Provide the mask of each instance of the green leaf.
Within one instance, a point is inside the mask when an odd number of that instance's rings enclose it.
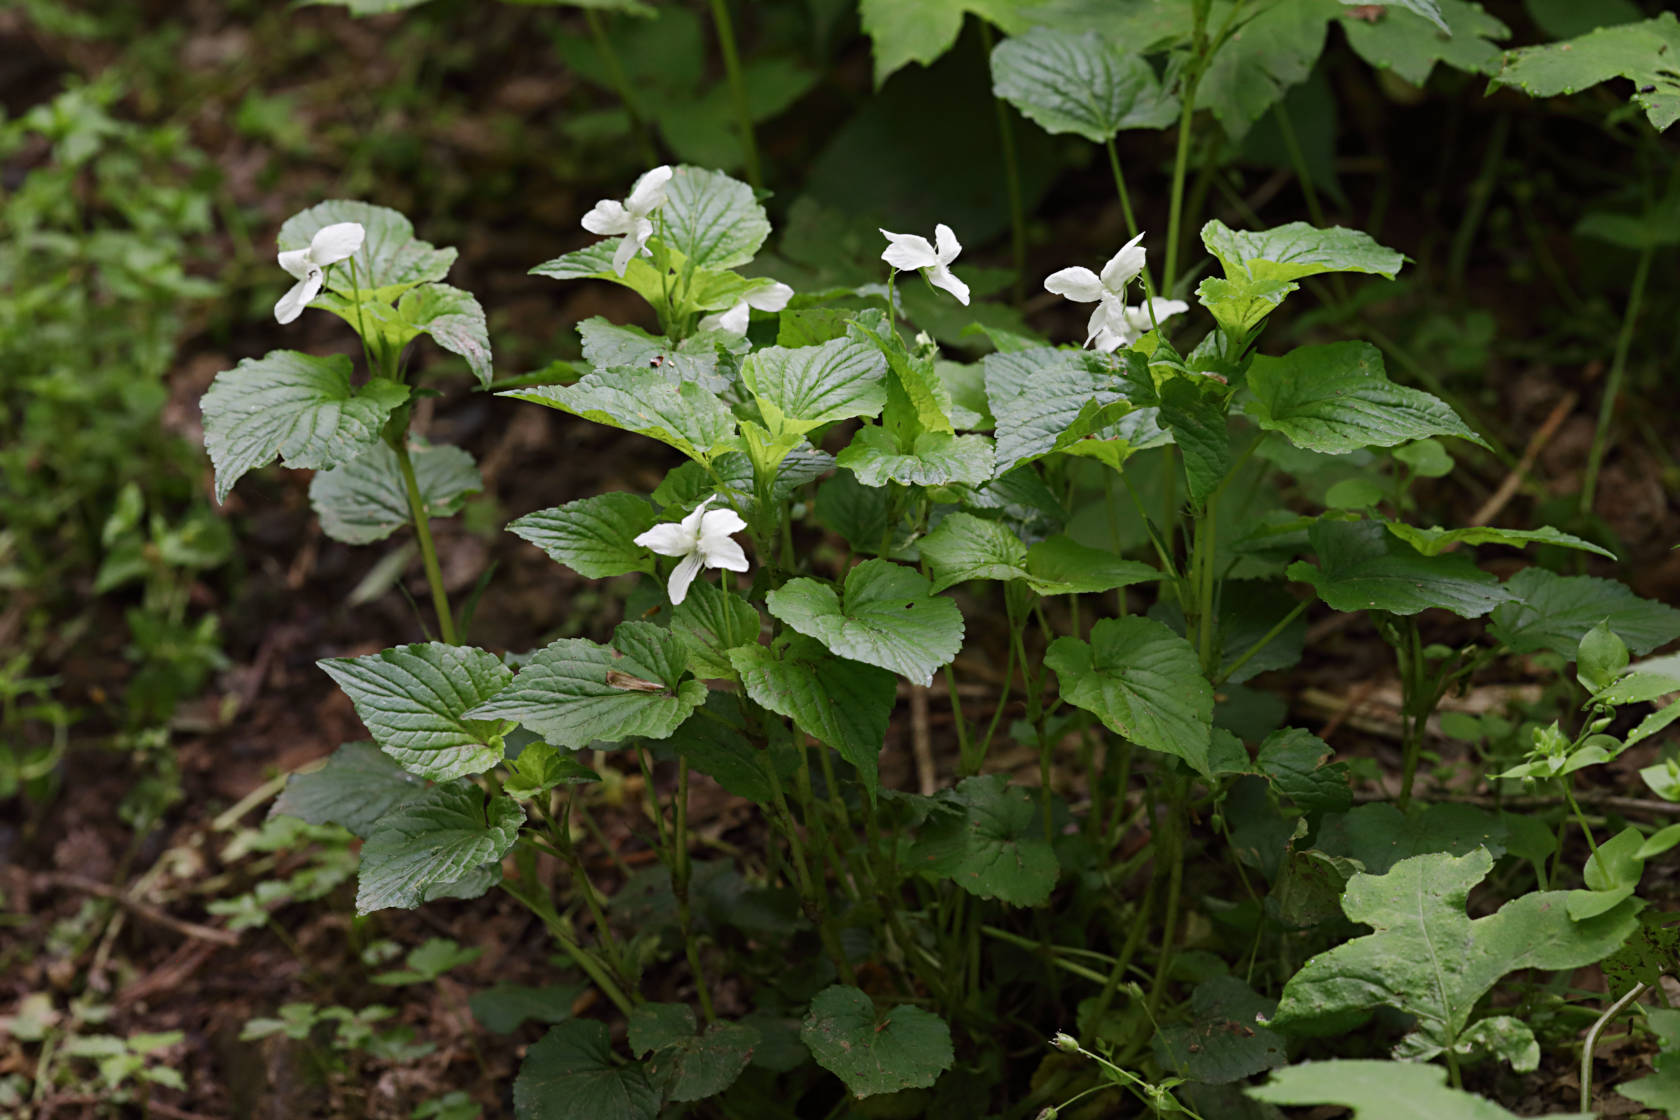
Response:
[[[730,658],[748,696],[764,708],[789,718],[803,731],[838,751],[858,772],[860,780],[873,799],[878,788],[878,758],[896,699],[896,681],[890,672],[831,654],[815,639],[796,638],[777,651],[754,644],[731,650]]]
[[[695,266],[713,269],[730,269],[749,263],[772,229],[765,211],[749,185],[721,173],[689,166],[679,166],[667,186],[667,202],[655,213],[657,235]]]
[[[797,444],[803,434],[823,424],[852,417],[877,415],[887,399],[883,382],[887,361],[875,347],[849,339],[836,339],[821,345],[795,348],[767,347],[753,352],[742,365],[742,380],[755,398],[771,434],[778,438],[777,461]]]
[[[398,304],[398,314],[406,325],[427,334],[442,348],[463,358],[482,387],[488,387],[494,377],[488,328],[484,311],[472,294],[446,284],[428,284],[404,293]]]
[[[1281,100],[1289,87],[1306,80],[1323,49],[1329,20],[1339,14],[1342,6],[1334,0],[1295,0],[1262,8],[1214,53],[1197,90],[1197,107],[1210,109],[1232,141],[1240,140],[1259,117]]]
[[[1223,387],[1210,379],[1197,379],[1203,382],[1201,386],[1184,377],[1174,377],[1160,388],[1160,423],[1173,433],[1174,441],[1182,452],[1190,499],[1196,508],[1201,509],[1209,495],[1219,488],[1231,468],[1232,458],[1226,416],[1227,402],[1222,395]]]
[[[1045,835],[1041,806],[1025,788],[1009,786],[1005,773],[963,779],[954,789],[944,791],[934,800],[928,821],[919,833],[908,857],[912,865],[933,876],[949,879],[971,894],[1019,906],[1042,906],[1049,898],[1059,873],[1058,859]]]
[[[1294,222],[1261,231],[1235,231],[1215,219],[1203,225],[1200,236],[1207,250],[1220,260],[1228,279],[1250,278],[1267,283],[1288,282],[1323,273],[1348,272],[1380,275],[1391,280],[1405,263],[1404,255],[1384,247],[1362,231],[1338,227],[1318,228],[1304,222]]]
[[[1387,532],[1381,522],[1344,522],[1316,521],[1307,534],[1319,561],[1318,567],[1299,561],[1288,566],[1287,577],[1310,584],[1324,602],[1339,611],[1382,610],[1409,616],[1431,608],[1442,608],[1466,618],[1478,617],[1509,601],[1513,595],[1490,574],[1480,570],[1470,557],[1458,553],[1427,557]]]
[[[473,993],[469,998],[468,1005],[475,1019],[488,1030],[497,1034],[511,1034],[528,1020],[552,1024],[566,1021],[572,1017],[571,1006],[588,989],[582,984],[535,987],[505,983]]]
[[[1505,974],[1520,969],[1569,970],[1596,962],[1619,947],[1637,926],[1637,903],[1625,903],[1606,914],[1579,923],[1572,920],[1566,911],[1566,891],[1534,892],[1504,904],[1495,914],[1473,920],[1465,914],[1466,897],[1492,867],[1493,857],[1482,848],[1462,857],[1431,853],[1401,861],[1383,876],[1355,874],[1344,893],[1343,909],[1349,920],[1373,927],[1374,932],[1312,957],[1286,984],[1272,1025],[1285,1028],[1388,1005],[1416,1017],[1415,1038],[1406,1043],[1408,1056],[1419,1059],[1460,1046],[1476,1004]]]
[[[881,416],[883,427],[894,436],[900,446],[908,445],[921,435],[932,432],[949,433],[954,431],[951,414],[953,404],[948,388],[938,374],[934,356],[926,352],[911,353],[896,335],[888,331],[879,333],[866,321],[854,320],[848,324],[848,336],[872,343],[887,361],[886,400]]]
[[[1391,383],[1385,376],[1381,353],[1369,343],[1353,341],[1299,347],[1280,357],[1256,356],[1245,380],[1252,398],[1245,410],[1262,429],[1280,432],[1297,447],[1328,454],[1339,454],[1371,446],[1390,446],[1434,435],[1456,435],[1485,447],[1486,443],[1443,402],[1425,392]]]
[[[1625,644],[1615,635],[1606,622],[1600,622],[1585,634],[1578,645],[1576,656],[1578,681],[1590,692],[1596,695],[1605,693],[1628,666],[1629,652]],[[1654,695],[1659,696],[1674,689],[1673,683],[1658,677],[1653,683],[1660,691]],[[1640,695],[1624,700],[1605,698],[1608,703],[1642,702],[1656,697],[1648,695]]]
[[[1584,635],[1599,622],[1606,622],[1635,655],[1641,655],[1680,636],[1680,611],[1661,603],[1640,598],[1620,582],[1587,576],[1562,576],[1538,567],[1529,567],[1510,577],[1505,586],[1513,601],[1500,606],[1490,617],[1488,634],[1514,653],[1529,653],[1547,649],[1572,656]]]
[[[850,443],[836,458],[837,465],[853,471],[865,486],[880,487],[889,484],[931,486],[958,483],[979,485],[993,476],[993,450],[990,440],[981,435],[955,435],[949,432],[925,432],[917,436],[909,453],[902,452],[893,436],[881,427],[871,425],[858,429]]]
[[[220,372],[201,401],[206,448],[215,467],[217,500],[223,501],[241,476],[279,456],[287,467],[321,469],[351,461],[378,441],[381,429],[391,412],[407,400],[408,388],[395,382],[375,379],[356,391],[350,385],[351,360],[342,354],[321,358],[292,351],[273,351],[259,359],[244,359],[232,370]]]
[[[674,345],[666,338],[652,335],[633,325],[615,325],[597,316],[579,323],[577,327],[586,361],[597,371],[617,367],[656,368],[672,380],[697,382],[712,393],[723,392],[733,383],[733,378],[719,373],[718,335],[710,332],[689,337]]]
[[[965,13],[974,12],[985,18],[995,18],[998,14],[1010,12],[1019,5],[1018,0],[860,0],[858,7],[863,30],[873,42],[875,85],[879,88],[891,74],[912,61],[927,66],[947,52],[955,44]]]
[[[960,512],[949,515],[919,543],[921,555],[929,567],[935,593],[972,579],[1025,580],[1039,595],[1097,593],[1159,578],[1160,573],[1152,567],[1081,545],[1066,536],[1051,537],[1028,548],[1006,524]]]
[[[634,538],[650,529],[659,519],[651,503],[639,495],[621,491],[605,493],[526,515],[508,524],[507,530],[543,550],[550,558],[593,580],[635,572],[653,572],[653,558],[646,548],[635,543]]]
[[[409,772],[438,782],[484,771],[499,763],[503,755],[502,737],[511,725],[497,719],[468,713],[506,688],[514,675],[496,656],[482,650],[433,642],[399,647],[361,657],[328,659],[317,662],[348,695],[379,747]]]
[[[754,746],[739,729],[744,721],[739,699],[736,694],[714,691],[708,694],[705,707],[720,719],[696,718],[687,721],[676,730],[667,742],[670,749],[687,761],[693,769],[711,777],[727,792],[761,805],[774,803],[775,792],[769,752]]]
[[[1262,744],[1255,761],[1257,769],[1268,778],[1277,792],[1308,812],[1344,812],[1353,806],[1353,795],[1348,783],[1348,767],[1343,764],[1325,764],[1334,755],[1329,746],[1316,736],[1300,728],[1287,728],[1271,733]]]
[[[996,471],[1000,476],[1015,467],[1095,435],[1130,410],[1124,394],[1119,369],[1103,369],[1100,359],[1089,360],[1079,351],[1037,348],[989,354],[982,360],[988,401],[996,422]]]
[[[1057,638],[1049,647],[1043,662],[1057,673],[1064,700],[1094,714],[1110,729],[1139,745],[1176,756],[1206,777],[1212,727],[1213,692],[1202,672],[1196,652],[1185,639],[1155,620],[1133,616],[1100,620],[1091,627],[1089,643],[1070,637]]]
[[[1292,282],[1280,280],[1262,280],[1239,274],[1235,279],[1210,277],[1201,281],[1196,290],[1198,299],[1226,333],[1234,338],[1241,338],[1251,331],[1300,286]]]
[[[1359,860],[1369,874],[1384,874],[1402,859],[1433,853],[1464,855],[1484,847],[1497,857],[1505,851],[1507,829],[1500,819],[1473,806],[1448,802],[1429,806],[1412,805],[1404,812],[1387,802],[1362,805],[1341,816],[1325,822],[1317,843],[1331,853]]]
[[[826,583],[807,577],[793,579],[767,596],[769,612],[800,633],[813,637],[839,656],[888,669],[922,685],[931,684],[933,671],[951,660],[960,649],[964,631],[962,615],[953,601],[931,595],[929,580],[917,572],[881,559],[870,559],[847,572],[842,596]]]
[[[389,986],[432,982],[453,969],[470,963],[482,956],[484,951],[482,947],[464,948],[456,941],[446,938],[430,938],[405,955],[405,969],[382,972],[371,977],[374,983]]]
[[[1179,107],[1141,53],[1129,53],[1092,31],[1082,34],[1035,27],[1024,34],[1007,39],[992,51],[990,62],[995,96],[1006,100],[1050,134],[1074,133],[1100,145],[1125,128],[1162,129],[1177,120]]]
[[[1245,1090],[1250,1098],[1279,1105],[1338,1105],[1353,1109],[1353,1120],[1518,1120],[1517,1115],[1488,1100],[1446,1086],[1446,1068],[1411,1061],[1335,1060],[1305,1063],[1274,1072],[1266,1084]],[[1553,1114],[1552,1120],[1590,1120],[1584,1115]]]
[[[292,774],[270,810],[269,817],[293,816],[315,825],[338,824],[360,837],[366,838],[379,820],[386,814],[426,789],[422,780],[407,772],[374,744],[366,741],[342,744],[319,769]]]
[[[1496,41],[1508,39],[1511,31],[1501,21],[1485,12],[1479,4],[1454,0],[1402,0],[1373,21],[1346,13],[1340,23],[1353,50],[1374,67],[1388,69],[1414,85],[1423,86],[1438,60],[1467,73],[1495,74],[1503,63]],[[1423,5],[1436,10],[1429,12],[1418,10]]]
[[[899,1004],[885,1014],[878,1014],[868,995],[856,988],[834,985],[815,996],[799,1033],[819,1065],[840,1077],[855,1098],[932,1086],[940,1073],[952,1066],[953,1052],[949,1028],[937,1015],[910,1004]]]
[[[473,783],[462,780],[435,786],[387,814],[373,830],[362,847],[356,910],[361,915],[385,908],[413,909],[450,887],[476,869],[498,862],[512,847],[525,816],[518,803],[507,797],[493,797],[486,806],[485,794]]]
[[[1586,889],[1568,891],[1567,906],[1570,917],[1576,921],[1584,921],[1607,912],[1634,894],[1642,877],[1643,859],[1640,854],[1646,839],[1638,828],[1630,826],[1610,839],[1599,844],[1596,850],[1589,855],[1583,870],[1583,879]]]
[[[1634,83],[1633,99],[1660,133],[1680,119],[1680,77],[1675,76],[1674,59],[1680,52],[1680,20],[1669,10],[1648,21],[1600,28],[1568,41],[1521,48],[1506,53],[1502,70],[1493,77],[1493,85],[1515,86],[1533,97],[1568,95],[1619,76]]]
[[[635,1008],[629,1017],[628,1036],[633,1053],[648,1058],[646,1066],[648,1078],[670,1102],[699,1101],[725,1091],[748,1065],[758,1041],[758,1032],[750,1026],[731,1022],[710,1023],[704,1032],[697,1033],[694,1011],[686,1005],[645,1003]]]
[[[1152,1041],[1155,1054],[1162,1064],[1193,1080],[1215,1084],[1233,1083],[1287,1062],[1283,1038],[1258,1022],[1273,1011],[1276,1002],[1257,995],[1246,983],[1232,976],[1213,976],[1197,985],[1189,1004],[1191,1022],[1164,1026]]]
[[[737,647],[757,642],[762,623],[758,610],[739,595],[702,580],[692,585],[684,602],[674,608],[671,628],[688,652],[688,668],[698,677],[713,679],[731,677],[735,673],[728,652]]]
[[[1661,1052],[1652,1059],[1654,1074],[1616,1086],[1617,1093],[1658,1111],[1671,1115],[1680,1110],[1680,1010],[1653,1008],[1645,1011],[1648,1024],[1657,1034]],[[1672,960],[1670,956],[1664,962],[1667,967]]]
[[[382,441],[372,445],[353,460],[316,474],[310,483],[309,498],[327,537],[350,544],[367,544],[382,540],[411,521],[407,490],[395,451]],[[482,479],[470,454],[454,446],[417,444],[410,446],[410,459],[425,509],[430,517],[447,517],[457,513],[468,497],[482,490]]]
[[[458,254],[454,248],[437,249],[431,243],[415,238],[412,223],[395,209],[349,200],[328,200],[295,215],[282,225],[277,240],[280,251],[306,249],[315,233],[323,227],[344,222],[357,222],[365,228],[365,242],[352,258],[326,270],[326,289],[351,299],[356,289],[350,266],[355,265],[354,280],[358,282],[364,295],[387,289],[405,289],[420,283],[443,281]]]
[[[666,282],[647,257],[637,255],[630,260],[622,277],[615,270],[613,260],[623,238],[615,237],[606,239],[538,265],[529,270],[529,274],[560,280],[597,279],[620,285],[636,292],[651,305],[659,305],[664,299]]]
[[[596,422],[643,435],[669,445],[698,462],[708,464],[716,453],[736,447],[736,424],[726,403],[694,381],[675,381],[657,369],[626,367],[593,372],[570,386],[547,385],[497,394],[553,407]]]
[[[1443,14],[1440,0],[1376,0],[1376,4],[1386,8],[1395,7],[1411,13],[1434,25],[1437,30],[1449,36],[1454,34]],[[1346,5],[1353,6],[1357,0],[1341,0]],[[1386,11],[1380,14],[1385,16],[1392,14]],[[1363,5],[1369,7],[1375,5]]]
[[[609,647],[581,638],[559,639],[533,655],[503,692],[471,713],[479,718],[496,717],[514,720],[555,746],[581,750],[597,739],[615,742],[634,737],[662,739],[670,735],[704,700],[707,689],[699,680],[683,679],[687,664],[686,652],[675,634],[650,622],[626,622],[617,627]]]
[[[1596,544],[1548,526],[1532,530],[1521,530],[1482,526],[1450,530],[1439,527],[1423,528],[1399,522],[1385,522],[1389,531],[1426,556],[1438,555],[1460,544],[1478,545],[1491,543],[1522,547],[1531,544],[1547,544],[1595,553],[1614,560],[1614,554]]]
[[[514,1112],[517,1120],[655,1120],[660,1110],[660,1095],[647,1076],[643,1064],[614,1065],[607,1027],[599,1021],[575,1019],[555,1025],[526,1054],[513,1087]]]
[[[508,765],[508,775],[503,784],[503,792],[518,800],[530,800],[560,786],[602,781],[600,775],[578,761],[569,753],[562,753],[546,742],[536,741],[528,744]]]

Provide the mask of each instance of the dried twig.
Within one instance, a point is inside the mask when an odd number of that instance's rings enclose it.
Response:
[[[136,916],[174,931],[184,936],[230,946],[239,944],[239,936],[233,932],[178,919],[122,890],[98,881],[66,873],[47,872],[34,876],[37,884],[62,887],[80,891],[114,901]]]

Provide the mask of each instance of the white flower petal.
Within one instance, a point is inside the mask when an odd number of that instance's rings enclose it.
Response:
[[[1107,262],[1102,271],[1101,279],[1103,286],[1115,294],[1121,294],[1127,284],[1142,273],[1146,262],[1146,252],[1140,244],[1145,234],[1141,232],[1126,244]]]
[[[936,252],[940,264],[948,266],[961,253],[961,246],[950,227],[941,223],[936,225]]]
[[[950,292],[962,305],[968,305],[970,293],[968,285],[953,275],[942,263],[923,270],[930,284]]]
[[[631,213],[638,216],[646,215],[661,206],[667,199],[666,187],[673,176],[673,170],[667,165],[662,165],[645,173],[638,178],[625,202],[625,208]]]
[[[1110,353],[1127,344],[1127,340],[1122,333],[1117,333],[1103,327],[1097,329],[1088,340],[1088,345],[1098,352],[1105,353]]]
[[[277,258],[280,267],[297,280],[305,280],[316,267],[311,258],[310,249],[303,249],[280,252]]]
[[[277,301],[274,311],[277,322],[283,325],[291,323],[299,317],[302,311],[315,297],[322,285],[322,271],[318,268],[313,268]]]
[[[696,551],[685,556],[672,571],[668,581],[668,591],[670,600],[673,605],[679,605],[684,601],[689,587],[702,568],[702,558],[700,553]]]
[[[581,224],[587,231],[601,235],[612,235],[629,233],[635,226],[634,219],[621,203],[615,200],[602,200],[597,202],[593,208],[582,217]]]
[[[774,282],[767,286],[754,289],[747,294],[743,302],[756,309],[771,312],[778,312],[784,309],[794,294],[794,290],[790,286],[780,282]]]
[[[1077,302],[1094,302],[1102,299],[1106,291],[1099,277],[1088,268],[1075,266],[1059,270],[1045,279],[1044,286],[1047,291]]]
[[[354,255],[364,243],[366,234],[365,228],[358,222],[342,222],[323,227],[314,234],[308,252],[314,263],[323,267],[346,259]]]
[[[696,535],[683,524],[671,523],[661,523],[635,537],[632,542],[664,556],[685,556],[692,552],[696,545]]]
[[[700,320],[699,327],[700,331],[713,330],[744,336],[750,323],[750,308],[747,300],[741,300],[724,312],[707,316]]]
[[[1125,309],[1124,313],[1127,326],[1140,333],[1149,331],[1169,318],[1188,310],[1188,304],[1183,301],[1168,299],[1156,296],[1136,307]]]
[[[700,521],[699,539],[703,547],[708,542],[727,537],[747,528],[746,522],[732,509],[708,510]]]
[[[889,240],[889,246],[881,255],[882,260],[900,271],[912,271],[939,264],[939,258],[932,245],[924,238],[918,235],[897,234],[881,229],[880,232]]]
[[[622,239],[614,255],[613,266],[617,275],[623,276],[631,260],[640,253],[645,252],[646,241],[652,232],[652,223],[644,218],[635,220],[632,228]]]
[[[708,545],[704,540],[698,555],[702,556],[707,567],[726,569],[739,572],[748,571],[749,564],[743,549],[739,543],[728,537],[723,537]]]

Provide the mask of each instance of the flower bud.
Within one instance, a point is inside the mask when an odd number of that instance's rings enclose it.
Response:
[[[1051,1045],[1060,1051],[1066,1053],[1077,1053],[1080,1049],[1078,1041],[1072,1036],[1064,1032],[1059,1032],[1051,1039]]]

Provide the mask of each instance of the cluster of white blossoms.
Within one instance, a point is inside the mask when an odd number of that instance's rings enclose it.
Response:
[[[968,286],[949,271],[949,266],[960,253],[961,247],[950,227],[940,222],[936,227],[935,244],[930,244],[927,239],[918,235],[898,234],[880,229],[890,243],[880,258],[898,271],[920,271],[930,284],[945,290],[966,306],[970,295]]]
[[[289,324],[300,316],[303,309],[316,297],[324,283],[325,268],[352,257],[361,247],[365,240],[365,228],[357,222],[344,222],[326,226],[315,232],[308,248],[279,252],[278,264],[298,281],[275,304],[274,313],[279,324]]]
[[[748,570],[749,565],[742,547],[729,536],[746,528],[746,524],[738,514],[729,509],[711,510],[707,508],[718,498],[714,495],[704,501],[679,522],[657,525],[634,538],[634,543],[661,555],[681,558],[668,578],[668,593],[672,605],[681,605],[691,584],[702,568],[725,569],[740,572]]]
[[[1064,268],[1047,277],[1044,284],[1046,290],[1077,302],[1098,304],[1089,319],[1086,345],[1105,353],[1127,346],[1171,316],[1188,311],[1188,303],[1154,296],[1137,306],[1128,306],[1125,301],[1127,286],[1144,272],[1145,251],[1141,244],[1144,235],[1139,233],[1113,256],[1098,274],[1084,267]]]
[[[623,239],[614,255],[613,267],[618,276],[623,276],[631,260],[637,255],[652,255],[646,244],[654,230],[650,215],[667,201],[667,186],[674,173],[668,165],[662,165],[645,173],[637,179],[630,194],[622,203],[616,200],[600,200],[582,219],[581,225],[588,231],[605,236],[622,235]]]

